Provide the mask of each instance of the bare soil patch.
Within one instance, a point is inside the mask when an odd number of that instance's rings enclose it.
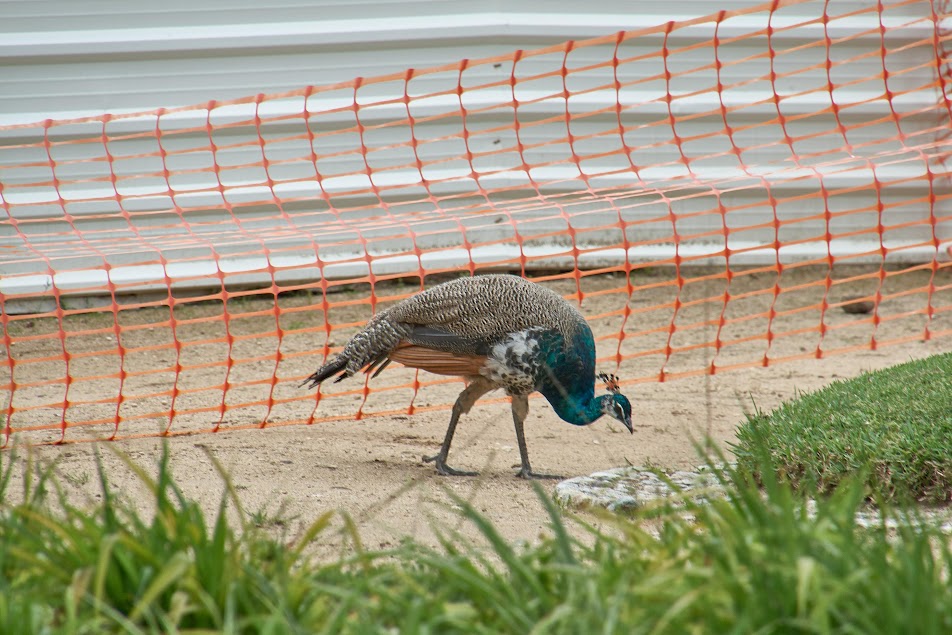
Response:
[[[324,347],[340,347],[370,314],[368,289],[359,285],[343,293],[281,296],[275,316],[273,297],[251,294],[233,299],[226,334],[222,302],[183,302],[172,313],[161,305],[119,311],[119,341],[125,351],[122,416],[144,415],[122,423],[120,434],[152,434],[168,428],[174,371],[164,370],[179,363],[178,395],[172,432],[206,429],[221,421],[219,432],[160,438],[126,438],[111,445],[150,468],[165,442],[170,444],[174,474],[185,493],[202,501],[212,514],[225,488],[206,452],[214,454],[230,474],[249,516],[267,525],[280,510],[287,520],[282,527],[292,534],[328,510],[343,510],[354,518],[367,547],[386,547],[408,536],[433,543],[433,523],[458,526],[449,491],[473,502],[510,539],[534,540],[545,528],[546,518],[530,484],[513,477],[518,457],[509,409],[502,395],[492,394],[460,424],[449,461],[455,468],[480,470],[479,478],[440,477],[420,457],[436,452],[443,437],[451,403],[463,384],[421,374],[415,394],[413,372],[392,367],[373,382],[366,400],[360,379],[333,385],[319,404],[297,384],[321,362]],[[730,281],[694,272],[679,294],[670,271],[635,272],[636,291],[629,301],[623,275],[582,278],[583,312],[593,318],[602,370],[615,371],[615,353],[623,357],[619,370],[634,405],[635,435],[604,419],[582,429],[559,421],[543,399],[532,399],[526,432],[533,469],[572,477],[627,464],[682,469],[698,464],[693,442],[707,435],[725,448],[752,402],[764,410],[835,380],[930,354],[952,350],[952,269],[898,269],[882,281],[877,270],[836,271],[829,289],[824,282],[827,271],[804,267],[783,274],[748,272]],[[7,325],[15,363],[2,366],[22,387],[14,393],[13,440],[19,444],[56,441],[64,391],[65,364],[55,319],[21,316]],[[106,376],[119,371],[114,315],[108,311],[67,317],[65,344],[72,357],[69,421],[79,423],[115,414],[119,378]],[[32,452],[42,460],[56,460],[70,495],[94,502],[99,495],[94,458],[96,443],[33,447]],[[100,449],[115,489],[146,505],[143,486],[113,453]],[[875,314],[850,314],[841,305],[880,292],[881,301]],[[713,361],[718,369],[749,365],[728,371],[657,382],[662,367],[669,374],[701,371]],[[415,287],[388,283],[375,288],[383,303],[413,292]],[[71,427],[69,439],[111,434],[112,424]],[[552,286],[567,295],[576,289],[575,279],[555,281]],[[825,351],[857,347],[820,360],[813,357],[818,345]],[[764,358],[802,357],[767,367],[756,366]],[[871,336],[880,342],[908,338],[900,344],[868,349]],[[230,383],[224,415],[219,410],[225,376]],[[270,425],[262,430],[233,428],[259,424],[266,414]],[[926,299],[929,284],[934,288],[931,319]],[[274,402],[269,413],[260,401],[270,393]],[[358,408],[367,414],[390,413],[356,420]],[[721,349],[694,345],[721,340]],[[420,411],[405,415],[410,399]],[[922,339],[927,327],[939,337]],[[766,327],[776,334],[767,347]],[[184,343],[176,360],[175,339]],[[169,315],[177,315],[174,334]]]

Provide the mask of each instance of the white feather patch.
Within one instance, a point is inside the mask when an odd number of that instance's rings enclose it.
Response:
[[[530,330],[511,333],[505,340],[494,345],[486,361],[482,374],[495,383],[504,387],[508,392],[524,394],[534,390],[535,380],[532,367],[521,361],[523,357],[527,355],[532,356],[539,348],[539,343]]]

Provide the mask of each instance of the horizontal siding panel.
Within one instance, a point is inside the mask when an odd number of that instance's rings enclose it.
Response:
[[[454,0],[303,0],[291,2],[279,0],[263,3],[259,0],[166,0],[161,3],[121,0],[85,0],[80,3],[73,0],[0,0],[0,13],[4,18],[4,32],[19,32],[102,29],[104,25],[113,28],[214,26],[224,24],[262,24],[287,21],[291,22],[358,19],[369,17],[388,18],[473,14],[475,5]],[[484,0],[478,4],[478,13],[506,13],[535,15],[540,17],[566,15],[584,18],[603,15],[629,15],[631,28],[706,15],[719,9],[742,10],[763,4],[760,0],[733,0],[713,4],[710,0],[681,0],[676,3],[606,0],[590,0],[584,3],[573,0]],[[868,0],[837,0],[827,8],[831,16],[843,15],[869,8]],[[778,8],[778,17],[821,14],[824,2],[820,0],[809,4]],[[916,4],[889,6],[887,17],[921,16],[924,10]]]

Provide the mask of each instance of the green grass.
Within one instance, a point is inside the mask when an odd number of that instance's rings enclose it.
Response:
[[[943,633],[952,631],[952,586],[947,582],[952,558],[947,539],[931,526],[902,523],[894,535],[884,529],[860,529],[853,516],[863,505],[865,489],[861,481],[846,481],[810,515],[806,501],[786,483],[764,477],[764,492],[745,471],[719,471],[729,495],[706,506],[685,502],[695,521],[665,507],[639,511],[632,518],[606,517],[607,533],[568,518],[538,489],[549,516],[548,537],[536,545],[515,547],[465,500],[454,499],[466,520],[478,528],[481,539],[475,543],[444,527],[438,549],[408,541],[389,551],[366,552],[345,516],[341,518],[350,548],[337,559],[315,559],[313,546],[339,539],[332,514],[324,515],[293,541],[264,532],[248,522],[232,527],[225,505],[241,505],[230,485],[212,519],[181,493],[170,473],[167,452],[160,458],[157,478],[130,463],[154,494],[154,510],[139,513],[108,493],[107,476],[101,468],[102,500],[91,509],[73,506],[58,485],[55,468],[27,464],[22,495],[8,492],[14,467],[9,460],[0,475],[0,632],[9,633],[758,633]]]
[[[782,477],[797,487],[827,493],[845,478],[857,475],[864,483],[869,496],[880,499],[911,499],[935,503],[948,502],[952,496],[952,352],[907,363],[847,380],[839,381],[813,393],[805,394],[767,414],[758,412],[749,416],[738,432],[738,441],[733,449],[742,467],[756,471],[757,448],[768,447],[772,462]]]

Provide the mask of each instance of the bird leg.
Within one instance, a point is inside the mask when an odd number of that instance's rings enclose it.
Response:
[[[448,466],[446,462],[455,431],[456,426],[461,415],[468,413],[477,400],[496,387],[483,377],[475,377],[470,383],[459,395],[453,407],[451,417],[440,452],[436,455],[423,457],[423,462],[434,462],[437,472],[442,475],[463,476],[475,476],[476,472],[457,470]]]
[[[536,473],[531,470],[524,433],[524,422],[528,413],[529,408],[527,395],[512,395],[512,406],[511,406],[521,461],[521,468],[516,476],[520,478],[529,479],[562,479],[565,477],[557,475]]]

